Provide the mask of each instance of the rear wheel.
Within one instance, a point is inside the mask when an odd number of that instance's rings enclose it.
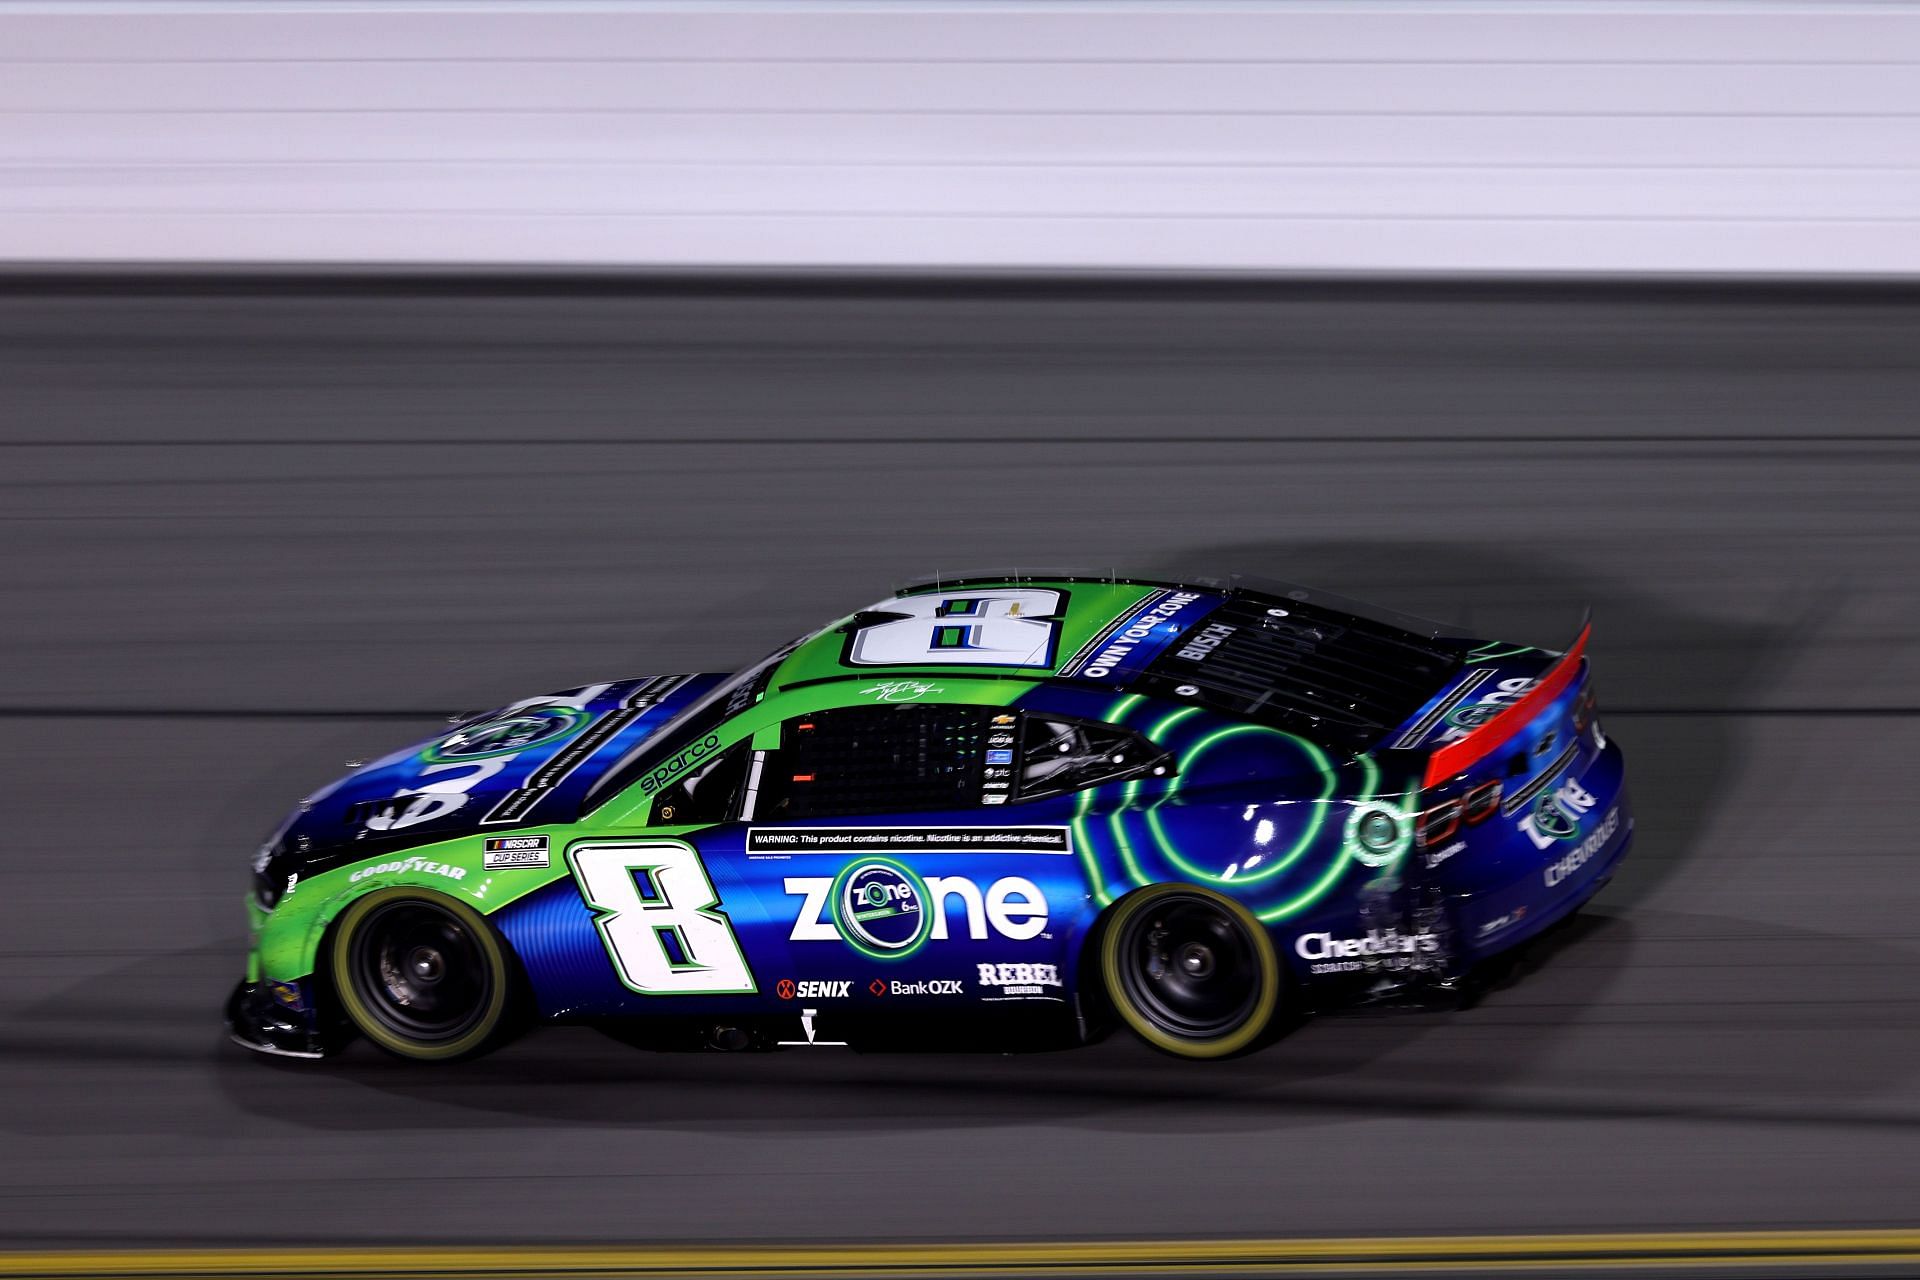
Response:
[[[1119,1016],[1132,1030],[1156,1048],[1187,1058],[1219,1058],[1241,1052],[1257,1043],[1272,1022],[1279,1003],[1282,974],[1267,931],[1243,906],[1219,893],[1190,885],[1165,885],[1141,890],[1118,903],[1101,939],[1101,963],[1106,992]]]
[[[376,1045],[399,1056],[421,1060],[446,1060],[477,1055],[505,1038],[513,992],[513,973],[504,949],[486,920],[465,904],[403,887],[379,890],[353,902],[342,916],[333,947],[332,978],[343,1008],[357,1029]]]

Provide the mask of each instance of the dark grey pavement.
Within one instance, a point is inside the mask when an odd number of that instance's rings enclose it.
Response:
[[[1920,717],[1920,292],[1422,287],[828,289],[55,287],[0,283],[0,791],[0,1243],[1134,1236],[1902,1225],[1920,1223],[1920,863],[1912,822]],[[1603,714],[1629,753],[1642,844],[1595,910],[1474,1011],[1323,1019],[1261,1054],[1227,1064],[1179,1065],[1119,1039],[1079,1052],[1024,1056],[665,1056],[632,1051],[584,1029],[545,1032],[483,1063],[422,1070],[359,1050],[317,1069],[254,1061],[220,1042],[217,1007],[238,971],[246,855],[285,806],[344,762],[431,731],[433,715],[601,677],[730,665],[924,570],[1060,564],[1287,576],[1543,645],[1564,641],[1590,601]]]

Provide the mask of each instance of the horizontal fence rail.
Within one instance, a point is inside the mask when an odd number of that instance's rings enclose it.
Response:
[[[618,266],[1905,273],[1920,269],[1920,7],[1765,6],[1393,8],[1370,6],[1020,6],[549,7],[474,3],[442,6],[0,5],[0,262],[270,262]]]

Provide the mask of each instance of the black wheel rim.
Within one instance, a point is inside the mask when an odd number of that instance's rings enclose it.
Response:
[[[386,1029],[409,1040],[424,1044],[456,1040],[469,1032],[484,1018],[493,994],[493,975],[484,951],[466,924],[445,909],[422,902],[395,902],[375,908],[356,928],[351,943],[351,976],[361,1002]]]
[[[1167,1034],[1194,1040],[1216,1039],[1238,1029],[1259,1005],[1262,977],[1256,950],[1242,922],[1218,904],[1198,895],[1170,894],[1157,899],[1127,920],[1118,950],[1121,982],[1131,1006]]]

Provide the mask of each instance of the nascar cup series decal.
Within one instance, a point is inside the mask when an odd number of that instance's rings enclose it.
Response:
[[[550,843],[547,835],[486,837],[483,847],[483,865],[485,869],[544,869],[550,867]]]

